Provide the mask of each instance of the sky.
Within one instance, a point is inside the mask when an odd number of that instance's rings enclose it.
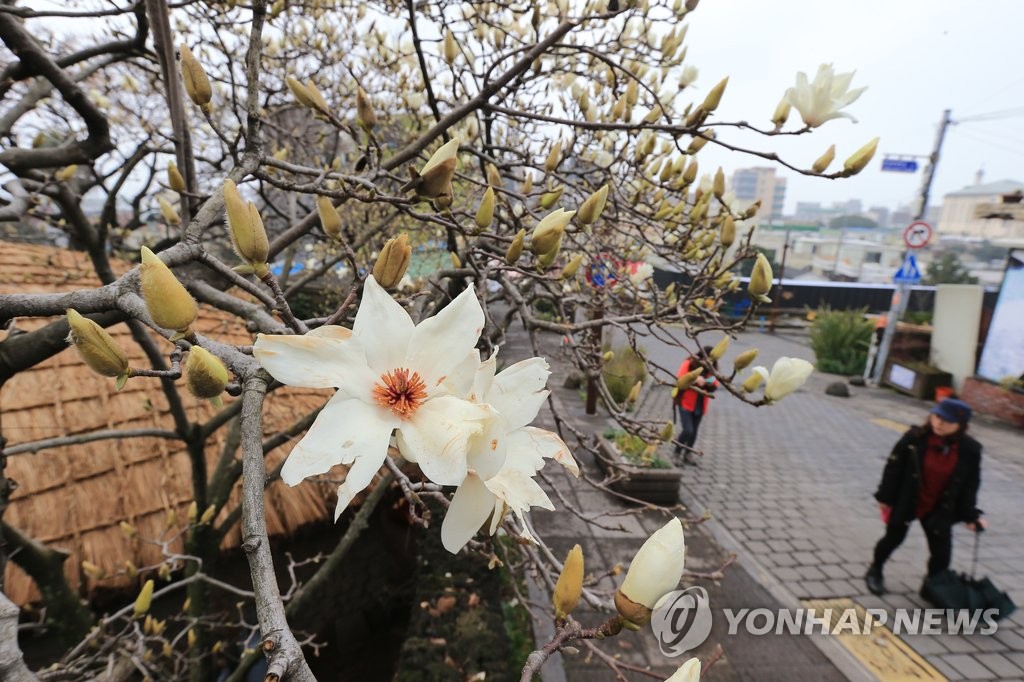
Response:
[[[891,208],[913,202],[919,191],[923,174],[882,172],[879,165],[884,154],[930,154],[943,109],[951,108],[954,121],[988,113],[1017,109],[1016,117],[957,123],[948,130],[932,188],[930,204],[939,205],[944,194],[974,184],[976,171],[984,169],[984,182],[1008,179],[1024,182],[1024,41],[1020,40],[1024,17],[1024,2],[1015,0],[702,0],[690,19],[688,62],[701,70],[696,86],[704,93],[727,74],[731,81],[718,112],[724,120],[744,120],[767,127],[775,106],[800,70],[812,78],[820,63],[834,63],[837,72],[857,71],[852,86],[868,86],[867,91],[846,110],[858,119],[857,124],[845,119],[830,121],[811,134],[792,139],[721,135],[763,150],[774,150],[805,168],[835,142],[837,163],[875,136],[880,136],[879,151],[871,165],[853,179],[833,180],[805,177],[783,169],[788,185],[785,210],[792,212],[797,201],[835,202],[859,197],[867,208],[876,204]],[[702,164],[722,165],[726,170],[766,164],[762,160],[711,149],[711,144],[701,154]],[[790,125],[800,122],[794,110]]]

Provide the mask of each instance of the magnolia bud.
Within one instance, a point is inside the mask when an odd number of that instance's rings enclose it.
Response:
[[[613,351],[610,350],[605,352],[602,356],[603,362],[607,363],[613,360],[615,356]]]
[[[616,606],[623,617],[635,625],[642,626],[649,620],[651,610],[664,595],[676,588],[683,573],[685,554],[685,547],[682,526],[678,518],[674,518],[650,536],[637,553],[630,565],[625,579],[616,594]],[[645,607],[646,615],[640,610],[636,606]]]
[[[763,253],[758,253],[755,263],[752,270],[748,287],[748,292],[752,298],[761,302],[771,302],[766,300],[766,295],[770,290],[772,286],[773,274],[771,266],[768,260]]]
[[[60,182],[66,182],[73,178],[78,168],[77,164],[72,164],[58,170],[54,175],[55,179]]]
[[[574,610],[581,596],[584,576],[584,560],[582,550],[578,543],[569,552],[555,586],[553,596],[554,611],[556,619],[564,619]]]
[[[844,175],[848,176],[858,174],[871,161],[877,149],[880,138],[876,137],[859,149],[844,162]]]
[[[172,528],[177,525],[178,521],[176,510],[172,508],[167,510],[165,520],[165,528],[168,529]]]
[[[194,629],[190,629],[187,634],[187,645],[190,649],[195,647],[197,643],[198,637]]]
[[[212,96],[212,89],[208,78],[202,66],[193,56],[187,45],[181,44],[179,50],[183,83],[187,94],[192,101],[203,109],[208,111]]]
[[[185,374],[187,388],[195,396],[202,399],[209,399],[216,404],[219,404],[219,397],[229,380],[229,375],[227,369],[222,361],[200,346],[193,346],[189,352],[185,367]]]
[[[153,322],[162,328],[169,329],[185,334],[196,317],[197,305],[195,301],[162,260],[144,245],[141,249],[142,262],[139,268],[140,290]]]
[[[725,179],[723,170],[720,166],[714,175],[712,191],[715,197],[721,199],[725,192]]]
[[[330,110],[328,105],[320,90],[318,88],[312,79],[307,79],[305,84],[306,90],[313,102],[312,108],[313,108],[325,114],[329,114]]]
[[[707,143],[710,139],[714,139],[714,132],[708,129],[700,131],[700,135],[694,135],[687,149],[687,154],[695,154],[701,150]]]
[[[752,372],[742,384],[742,389],[747,393],[752,393],[767,379],[768,373],[766,369],[762,367],[754,367]]]
[[[709,113],[715,110],[719,105],[729,79],[730,78],[726,77],[712,88],[706,97],[700,108]]]
[[[125,574],[130,578],[135,578],[138,574],[138,569],[133,562],[129,560],[125,560],[124,564],[125,568]]]
[[[733,362],[734,369],[738,371],[743,369],[750,365],[750,364],[758,355],[758,349],[750,349],[736,356]]]
[[[82,570],[91,578],[95,580],[101,580],[105,575],[105,571],[95,564],[87,560],[83,560],[81,563]]]
[[[728,248],[734,243],[736,234],[735,222],[731,215],[726,215],[722,221],[720,235],[720,241],[723,247]]]
[[[725,353],[729,347],[730,339],[728,336],[723,336],[721,340],[716,344],[708,354],[708,357],[713,361],[719,360]]]
[[[609,185],[605,184],[598,190],[590,195],[580,207],[578,211],[578,221],[583,225],[589,225],[597,221],[600,217],[605,207],[609,191]]]
[[[630,391],[627,397],[627,403],[635,403],[639,399],[641,390],[643,385],[643,380],[638,380],[633,386]]]
[[[493,221],[495,205],[495,195],[492,187],[488,187],[485,191],[482,198],[477,212],[475,218],[476,225],[481,229],[485,229],[489,227]]]
[[[565,229],[576,212],[559,209],[550,213],[539,222],[532,233],[530,249],[537,255],[550,253],[558,247]]]
[[[292,76],[286,76],[286,84],[289,89],[298,102],[304,106],[316,110],[317,108],[317,103],[313,95],[307,87],[307,86]]]
[[[451,30],[447,30],[443,40],[443,56],[445,60],[449,65],[453,64],[458,55],[458,47],[453,33]]]
[[[508,265],[515,265],[518,261],[522,254],[524,249],[525,236],[526,234],[525,229],[521,229],[515,236],[512,241],[506,252],[505,258]]]
[[[158,197],[158,203],[160,212],[165,222],[169,225],[180,225],[181,219],[175,208],[165,199],[162,197]]]
[[[699,166],[696,158],[691,159],[684,172],[682,178],[686,184],[690,184],[694,182],[697,177]]]
[[[449,254],[452,266],[454,269],[458,269],[462,267],[462,263],[460,258],[456,252],[449,252]]]
[[[198,505],[196,501],[193,501],[190,505],[187,511],[187,521],[189,525],[194,525],[198,518]]]
[[[238,256],[255,270],[256,276],[265,276],[268,271],[266,263],[269,256],[269,241],[261,218],[255,204],[244,201],[238,192],[234,182],[230,179],[226,179],[223,188],[226,207],[226,216],[233,245]]]
[[[370,130],[376,126],[377,122],[377,116],[367,94],[361,86],[357,90],[357,120],[364,129]]]
[[[561,142],[556,142],[552,147],[545,161],[544,168],[547,173],[551,173],[555,171],[561,159]]]
[[[125,521],[120,521],[119,526],[120,530],[128,537],[131,538],[137,535],[137,529],[131,524]]]
[[[562,196],[564,192],[564,186],[560,185],[554,190],[543,193],[538,203],[540,207],[546,210],[551,208]]]
[[[503,185],[502,177],[497,167],[491,163],[486,163],[486,174],[489,185],[495,188],[501,188]]]
[[[818,158],[812,165],[812,171],[816,173],[821,173],[825,171],[834,159],[835,153],[835,146],[834,144],[829,147],[827,151]]]
[[[141,590],[134,603],[133,610],[134,617],[139,617],[145,614],[149,611],[152,602],[155,585],[153,580],[151,579],[146,581]]]
[[[554,261],[560,253],[561,238],[560,235],[556,246],[549,252],[540,255],[537,260],[538,267],[542,270],[547,269]]]
[[[169,161],[167,166],[168,182],[169,188],[180,194],[186,192],[186,184],[184,179],[177,167],[174,161]]]
[[[401,234],[396,237],[389,239],[382,248],[373,267],[373,277],[382,288],[389,289],[396,287],[403,277],[410,262],[412,249],[406,234]]]
[[[333,205],[331,199],[325,196],[318,196],[316,201],[317,209],[321,224],[326,234],[335,239],[340,241],[341,235],[342,220],[338,211]]]
[[[442,194],[451,195],[451,184],[457,165],[457,157],[459,142],[458,138],[454,138],[437,149],[419,173],[419,180],[416,186],[418,195],[430,198],[435,198]]]
[[[213,519],[215,515],[217,510],[215,505],[211,504],[204,511],[202,515],[199,520],[200,525],[205,525],[210,523]]]
[[[703,373],[703,368],[698,368],[681,375],[677,380],[676,385],[676,389],[681,391],[689,388]]]
[[[576,254],[563,269],[562,274],[562,279],[569,279],[575,276],[583,261],[583,254]]]
[[[84,362],[95,372],[103,376],[114,377],[127,377],[129,372],[128,358],[124,351],[104,328],[93,321],[84,317],[72,308],[66,311],[70,331],[67,341],[73,344]]]
[[[660,432],[659,436],[662,441],[669,441],[673,438],[674,434],[674,423],[670,421],[666,421]]]
[[[791,110],[791,105],[786,97],[783,98],[776,107],[771,120],[774,124],[776,129],[780,129],[787,121]]]

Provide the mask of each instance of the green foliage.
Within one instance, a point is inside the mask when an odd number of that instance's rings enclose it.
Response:
[[[613,358],[605,362],[602,369],[602,377],[613,399],[620,404],[626,401],[633,386],[646,378],[647,370],[642,358],[630,346],[623,346],[613,350]]]
[[[972,276],[960,260],[959,256],[954,252],[950,251],[944,253],[937,259],[928,264],[923,282],[930,285],[945,284],[978,284],[978,279]]]
[[[849,375],[862,373],[865,367],[873,329],[873,323],[865,318],[866,308],[854,310],[837,311],[826,307],[818,310],[810,333],[811,344],[816,356],[817,369],[824,372]]]
[[[648,442],[639,436],[615,429],[607,429],[603,435],[607,439],[612,441],[623,459],[630,464],[642,467],[658,469],[666,469],[672,467],[669,463],[657,455],[655,451],[649,451]]]
[[[837,229],[849,227],[863,227],[874,228],[878,226],[876,221],[865,216],[845,214],[837,217],[829,221],[829,227]]]

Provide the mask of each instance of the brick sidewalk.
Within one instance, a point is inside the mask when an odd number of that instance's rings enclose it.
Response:
[[[907,425],[923,422],[930,404],[880,389],[851,387],[853,397],[845,399],[825,396],[824,385],[840,378],[815,373],[804,389],[774,406],[754,409],[723,393],[712,404],[702,424],[698,444],[706,453],[698,467],[686,469],[685,498],[695,512],[707,509],[755,567],[763,567],[784,589],[799,599],[848,597],[867,608],[894,608],[927,606],[917,595],[928,553],[921,530],[915,527],[885,568],[889,594],[881,598],[868,594],[862,580],[873,546],[883,532],[872,496],[888,452]],[[983,539],[978,573],[989,576],[1019,604],[1024,604],[1024,528],[1019,519],[1021,492],[1024,487],[1024,433],[976,419],[970,432],[985,445],[979,501],[991,524]],[[905,637],[905,641],[949,679],[1024,679],[1024,618],[1020,610],[991,636],[948,635]],[[762,352],[756,364],[769,366],[781,354],[814,360],[805,340],[753,332],[735,341],[721,367],[727,368],[732,355],[757,345]],[[955,530],[953,569],[969,570],[974,535],[961,526]],[[667,419],[671,413],[668,391],[661,389],[647,393],[640,411],[653,419]],[[643,344],[654,361],[673,368],[680,361],[675,351],[652,339]]]

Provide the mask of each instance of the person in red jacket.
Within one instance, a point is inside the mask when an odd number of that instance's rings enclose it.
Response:
[[[678,456],[682,449],[686,448],[684,463],[696,466],[698,462],[694,454],[694,447],[700,423],[708,408],[712,393],[718,388],[718,382],[710,368],[717,368],[717,361],[710,362],[698,355],[692,355],[681,363],[677,373],[677,379],[698,368],[703,368],[703,372],[691,386],[681,391],[677,390],[673,391],[674,419],[680,423],[680,432],[677,438],[674,453]],[[704,346],[704,356],[708,356],[712,350],[712,346]]]

